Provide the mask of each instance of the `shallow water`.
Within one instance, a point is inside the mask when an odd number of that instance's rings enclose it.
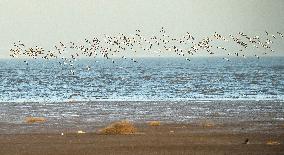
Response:
[[[2,103],[1,110],[0,120],[4,122],[11,122],[20,123],[28,116],[35,116],[48,118],[55,121],[61,120],[68,121],[97,122],[109,122],[117,120],[128,119],[137,121],[152,120],[158,120],[180,122],[189,122],[196,119],[206,118],[226,120],[231,119],[240,121],[255,120],[263,121],[276,120],[284,120],[284,102],[280,101],[96,101],[94,102],[76,102],[70,103],[66,102],[42,103],[33,102],[19,103],[18,102],[12,103]]]

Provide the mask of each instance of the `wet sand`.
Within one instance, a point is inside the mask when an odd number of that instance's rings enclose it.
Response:
[[[39,133],[29,132],[6,134],[0,134],[0,155],[37,155],[41,154],[48,155],[97,155],[112,154],[116,155],[134,154],[139,155],[164,154],[168,155],[183,154],[267,154],[284,154],[284,121],[252,121],[215,123],[215,121],[207,120],[205,121],[198,121],[191,123],[184,124],[168,123],[163,122],[160,126],[153,127],[141,122],[135,124],[138,130],[137,134],[129,135],[103,135],[98,132],[101,127],[96,127],[92,132],[88,132],[84,134],[77,134],[75,130],[67,132],[62,136],[57,130],[45,132],[42,126]],[[0,126],[3,127],[8,125],[12,128],[19,125],[7,124],[2,123]],[[247,138],[249,144],[243,144]],[[266,144],[269,142],[274,142],[273,145]]]

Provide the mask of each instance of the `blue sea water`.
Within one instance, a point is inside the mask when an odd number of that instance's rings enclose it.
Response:
[[[180,58],[143,58],[137,59],[137,64],[130,60],[115,59],[113,64],[111,60],[97,59],[82,59],[75,62],[73,67],[69,65],[60,65],[57,60],[48,61],[40,60],[28,60],[28,65],[22,60],[0,60],[0,102],[54,102],[77,101],[95,101],[99,100],[122,101],[165,101],[198,100],[284,100],[284,58],[280,57],[268,57],[260,59],[250,58],[232,58],[231,61],[226,61],[221,58],[194,58],[189,62]],[[74,75],[70,72],[74,69]],[[89,71],[86,66],[90,66]]]

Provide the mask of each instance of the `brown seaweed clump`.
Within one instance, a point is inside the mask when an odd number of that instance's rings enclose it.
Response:
[[[152,121],[148,122],[148,125],[151,126],[160,126],[161,124],[161,122],[159,121]]]
[[[25,122],[28,123],[41,123],[46,122],[46,119],[42,117],[26,117]]]
[[[277,141],[270,140],[265,143],[268,145],[279,145],[281,144]]]
[[[134,134],[136,131],[136,129],[134,125],[130,122],[126,120],[123,121],[115,122],[104,128],[100,131],[100,133],[108,135],[121,135]]]

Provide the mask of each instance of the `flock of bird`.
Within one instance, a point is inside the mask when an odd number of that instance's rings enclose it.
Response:
[[[73,66],[73,64],[78,58],[83,57],[95,58],[102,57],[115,63],[117,58],[128,59],[136,63],[135,54],[143,52],[142,55],[164,56],[173,55],[184,57],[186,61],[191,61],[191,56],[199,54],[203,51],[210,55],[216,54],[218,52],[223,52],[227,56],[222,58],[225,60],[230,62],[230,56],[245,57],[250,54],[251,49],[248,48],[260,49],[259,54],[253,54],[258,59],[262,56],[274,51],[271,46],[276,39],[280,39],[284,37],[282,33],[278,32],[275,34],[271,34],[266,31],[264,35],[260,36],[250,36],[242,32],[238,32],[236,35],[229,34],[229,36],[224,36],[216,32],[213,34],[198,41],[196,37],[187,32],[180,38],[171,37],[165,30],[163,26],[158,34],[150,37],[143,35],[140,30],[136,30],[134,34],[127,35],[122,33],[113,36],[109,35],[104,35],[100,40],[97,36],[91,39],[86,39],[81,43],[70,42],[66,43],[60,42],[56,45],[51,50],[47,50],[39,46],[31,47],[27,47],[23,42],[19,41],[14,43],[13,48],[10,49],[10,56],[14,58],[23,56],[24,57],[29,57],[35,59],[44,59],[49,60],[54,59],[58,59],[60,65],[66,65]],[[224,46],[216,46],[216,44],[225,45],[229,43],[234,44],[238,47],[231,49],[227,48]],[[87,67],[88,71],[90,68],[88,65]],[[228,51],[236,51],[232,53]],[[25,61],[27,65],[29,63]]]

